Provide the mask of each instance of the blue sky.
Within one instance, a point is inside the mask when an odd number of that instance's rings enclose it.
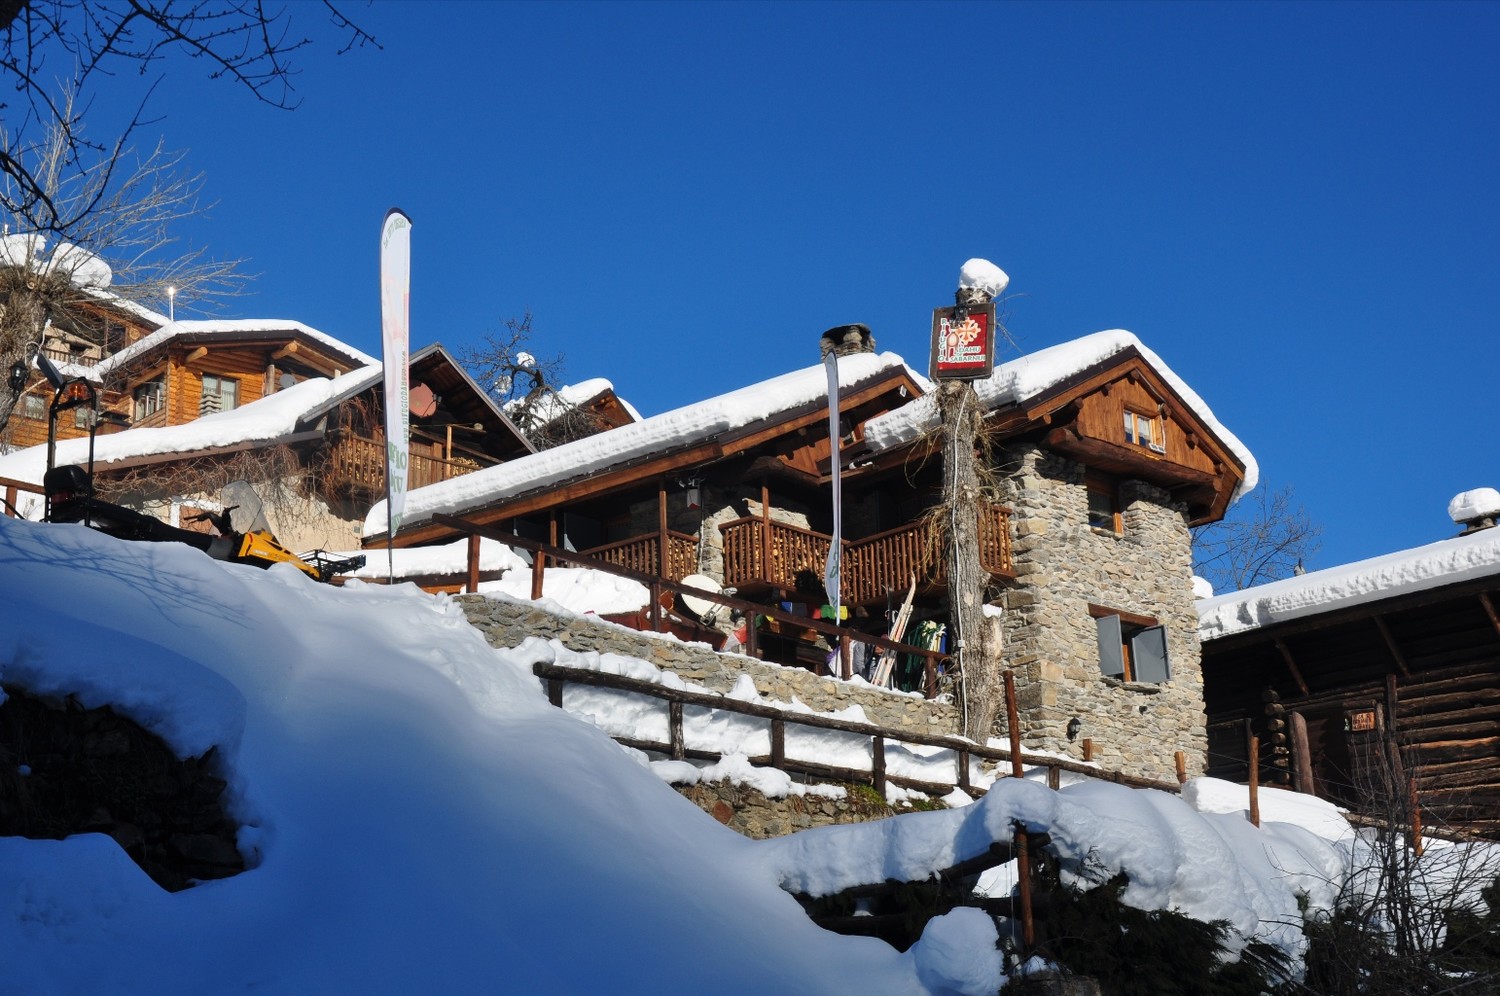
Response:
[[[186,149],[218,205],[184,233],[219,256],[244,257],[257,279],[227,315],[295,318],[378,353],[377,233],[386,208],[399,205],[413,218],[412,339],[460,348],[530,309],[540,355],[563,353],[570,380],[602,375],[647,415],[817,361],[817,334],[834,323],[866,322],[879,342],[924,369],[931,308],[949,302],[960,264],[972,255],[992,259],[1012,275],[1007,325],[1027,351],[1117,326],[1135,332],[1194,387],[1261,460],[1263,481],[1291,486],[1325,534],[1314,569],[1421,544],[1453,534],[1444,509],[1456,491],[1500,484],[1494,426],[1497,271],[1497,70],[1500,6],[1489,4],[687,4],[388,3],[345,8],[384,46],[335,56],[331,43],[302,54],[297,111],[268,109],[188,60],[169,64],[153,103],[168,146]],[[302,29],[331,40],[310,3],[292,7]]]

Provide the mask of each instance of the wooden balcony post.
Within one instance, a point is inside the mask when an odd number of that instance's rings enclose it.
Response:
[[[465,590],[469,593],[476,593],[479,582],[480,544],[481,538],[478,533],[470,533],[467,539],[467,577]]]
[[[762,576],[766,582],[774,587],[777,581],[776,574],[773,568],[769,488],[767,483],[763,480],[761,486],[761,556]]]
[[[546,555],[538,551],[533,554],[531,597],[533,601],[541,599],[543,594],[543,577],[545,566]]]
[[[668,530],[668,517],[666,480],[664,476],[659,483],[658,502],[658,529],[657,574],[663,578],[670,578],[670,568]]]

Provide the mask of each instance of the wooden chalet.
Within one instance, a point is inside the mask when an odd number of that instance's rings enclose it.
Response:
[[[1210,734],[1210,774],[1244,781],[1253,759],[1264,779],[1293,786],[1379,818],[1408,817],[1419,811],[1422,824],[1500,835],[1500,530],[1487,528],[1403,553],[1277,582],[1201,602],[1204,687]]]
[[[1006,646],[1015,647],[1033,747],[1079,749],[1068,720],[1093,715],[1102,760],[1108,722],[1132,723],[1153,752],[1174,741],[1201,757],[1204,733],[1191,588],[1189,524],[1215,520],[1254,473],[1253,460],[1192,393],[1129,333],[1105,333],[1013,361],[977,387],[992,429],[995,483],[981,510],[981,555],[990,601],[1005,608]],[[831,452],[823,368],[814,367],[482,472],[456,493],[442,485],[410,493],[396,546],[452,542],[462,534],[432,514],[450,515],[668,580],[704,574],[742,599],[814,613],[828,600],[821,581],[831,537]],[[888,610],[900,603],[915,578],[917,618],[945,621],[947,586],[933,514],[941,492],[941,458],[935,441],[936,407],[927,381],[891,354],[862,352],[840,358],[839,454],[842,470],[842,604],[853,609],[850,627],[881,635]],[[808,634],[762,633],[757,645],[768,659],[821,667],[828,650],[792,638]],[[1075,649],[1100,641],[1101,620],[1114,624],[1116,644],[1079,663]],[[366,545],[385,544],[383,512],[367,519]],[[1149,708],[1170,727],[1140,721]],[[1107,707],[1090,701],[1103,680]]]

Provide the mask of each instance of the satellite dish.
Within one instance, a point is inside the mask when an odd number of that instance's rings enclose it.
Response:
[[[278,390],[286,390],[296,385],[297,381],[296,377],[290,373],[282,373],[278,379]]]
[[[437,398],[434,391],[428,385],[419,382],[410,388],[408,395],[410,413],[415,417],[428,418],[436,413],[438,406]]]
[[[693,595],[682,593],[681,598],[685,607],[700,619],[706,619],[716,614],[720,606],[715,602]],[[680,583],[687,587],[716,594],[721,591],[720,585],[712,578],[699,574],[692,574],[683,578]]]

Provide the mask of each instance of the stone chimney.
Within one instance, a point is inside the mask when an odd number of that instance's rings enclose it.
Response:
[[[831,353],[838,356],[846,356],[861,353],[875,353],[875,341],[869,328],[862,324],[851,324],[831,328],[823,333],[820,339],[820,356],[825,357]]]
[[[1493,488],[1481,488],[1458,493],[1449,503],[1448,514],[1455,523],[1465,527],[1460,535],[1465,535],[1482,529],[1493,528],[1500,513],[1500,492]]]

